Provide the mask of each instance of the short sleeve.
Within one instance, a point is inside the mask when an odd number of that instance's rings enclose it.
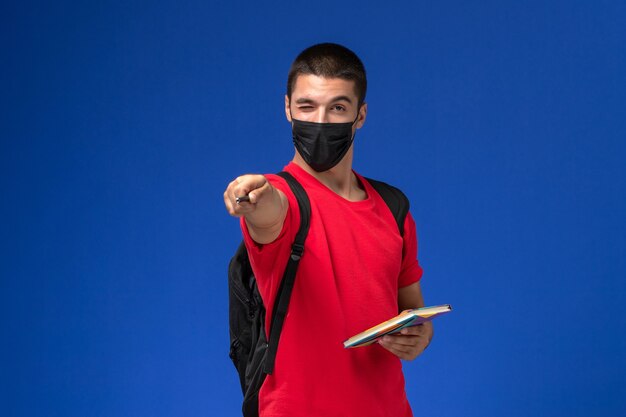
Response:
[[[247,225],[243,216],[240,220],[240,224],[246,246],[251,257],[262,252],[271,252],[274,246],[280,246],[283,240],[293,241],[300,220],[299,213],[299,208],[295,196],[286,182],[283,178],[273,174],[265,175],[265,176],[272,186],[281,191],[286,195],[289,204],[286,216],[280,234],[273,242],[266,244],[260,244],[254,241],[250,235]]]
[[[276,175],[265,175],[269,182],[286,195],[289,205],[280,235],[272,242],[267,244],[260,244],[254,241],[250,235],[245,219],[241,217],[240,224],[245,245],[247,249],[252,269],[257,281],[259,291],[267,310],[267,317],[271,317],[273,302],[282,278],[282,274],[285,269],[295,235],[299,226],[300,218],[299,208],[295,196],[284,179]]]
[[[405,287],[421,280],[423,270],[419,264],[417,256],[418,248],[415,222],[410,212],[409,212],[405,219],[403,235],[403,247],[402,262],[398,285],[399,288]]]

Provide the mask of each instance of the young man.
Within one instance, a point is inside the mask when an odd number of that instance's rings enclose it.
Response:
[[[292,125],[295,157],[284,169],[293,175],[307,191],[311,204],[311,223],[281,336],[273,374],[267,376],[259,393],[259,415],[264,416],[383,416],[404,417],[413,415],[406,396],[400,359],[413,360],[427,347],[433,334],[431,324],[407,328],[400,334],[385,337],[377,344],[355,349],[344,349],[342,342],[357,333],[395,315],[401,310],[424,306],[419,282],[422,272],[417,260],[417,241],[414,221],[410,213],[406,217],[403,236],[386,204],[367,181],[352,170],[355,131],[363,126],[367,115],[365,70],[359,58],[345,47],[334,44],[319,44],[306,49],[296,58],[289,72],[285,109],[287,119]],[[224,194],[225,205],[231,215],[240,217],[244,239],[262,298],[267,309],[266,330],[268,335],[272,307],[300,220],[297,201],[284,180],[276,175],[242,175],[229,184]],[[236,202],[236,198],[248,195],[249,202]]]

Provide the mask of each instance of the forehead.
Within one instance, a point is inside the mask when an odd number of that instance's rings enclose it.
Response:
[[[355,91],[355,81],[338,78],[327,78],[309,74],[302,74],[297,77],[293,86],[292,95],[292,99],[306,98],[321,102],[331,100],[336,97],[345,96],[349,97],[354,104],[358,100]]]

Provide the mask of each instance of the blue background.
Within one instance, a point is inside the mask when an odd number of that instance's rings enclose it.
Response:
[[[437,320],[434,342],[421,358],[406,364],[407,390],[417,416],[626,416],[626,142],[626,4],[621,1],[579,1],[299,2],[270,3],[258,2],[26,2],[1,5],[0,214],[0,321],[1,325],[0,414],[10,416],[237,416],[241,395],[228,352],[226,266],[240,239],[238,223],[223,210],[222,193],[230,179],[245,172],[276,172],[292,158],[293,149],[283,107],[287,70],[296,54],[313,43],[332,40],[352,48],[365,62],[370,83],[368,120],[356,137],[355,168],[361,173],[393,183],[409,194],[418,230],[427,304],[452,303],[456,312]]]

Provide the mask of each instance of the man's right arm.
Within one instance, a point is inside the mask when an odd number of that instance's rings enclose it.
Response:
[[[244,217],[250,235],[254,241],[260,244],[265,244],[273,242],[281,232],[288,208],[288,200],[284,193],[271,185],[269,181],[262,175],[243,175],[230,182],[224,194],[224,200],[227,211],[234,217]],[[249,201],[236,203],[236,197],[249,196]]]

